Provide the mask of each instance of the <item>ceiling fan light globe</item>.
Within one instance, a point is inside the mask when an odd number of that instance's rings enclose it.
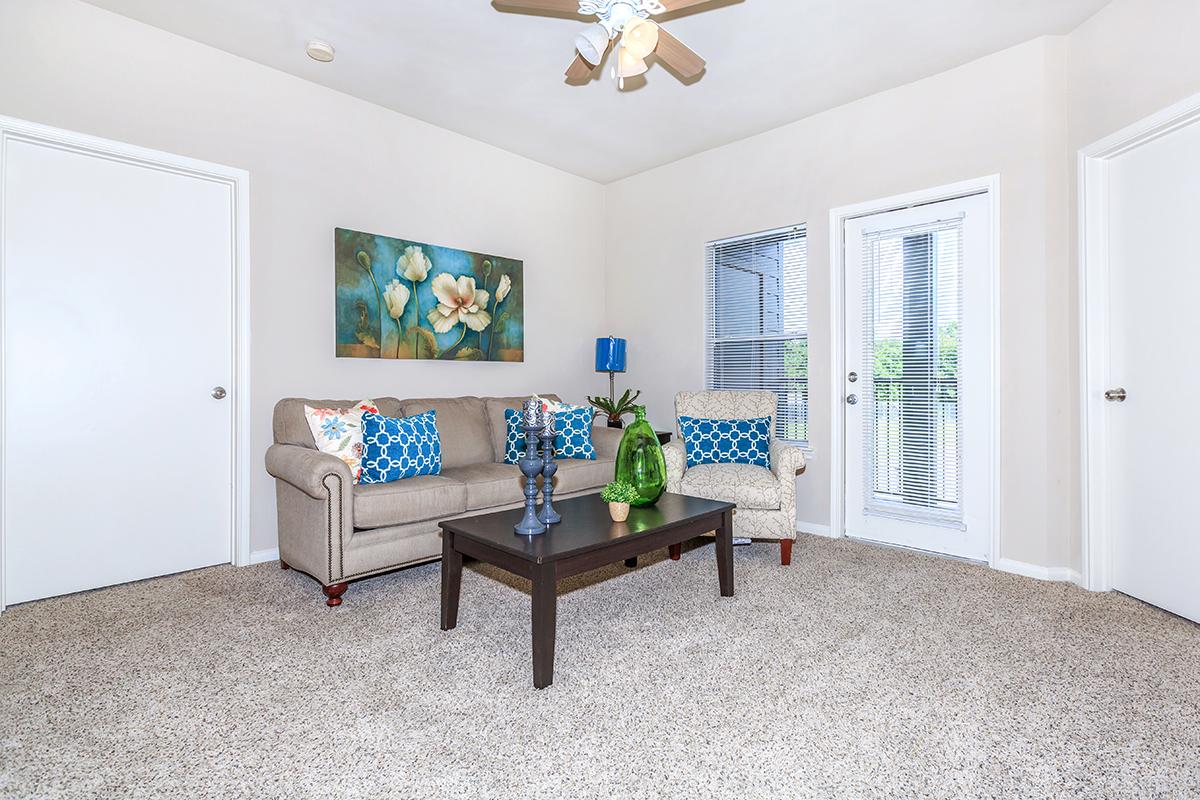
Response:
[[[643,59],[649,56],[656,49],[659,39],[659,26],[651,20],[636,17],[625,25],[622,41],[624,49],[636,58]]]
[[[625,47],[621,47],[619,51],[617,70],[618,77],[622,79],[633,77],[643,74],[648,71],[648,66],[644,60],[636,56]]]
[[[610,39],[608,31],[600,22],[587,26],[576,38],[575,44],[577,50],[586,62],[594,66],[599,64],[607,50]]]

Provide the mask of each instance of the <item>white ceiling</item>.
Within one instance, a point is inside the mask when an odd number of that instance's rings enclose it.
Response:
[[[911,82],[1041,35],[1067,33],[1110,0],[717,0],[663,24],[708,60],[708,71],[688,87],[657,64],[640,87],[620,93],[608,78],[573,87],[564,82],[563,71],[573,55],[573,38],[586,21],[498,12],[487,0],[88,0],[99,6],[600,182],[608,182],[823,111],[876,92]],[[306,40],[316,37],[331,41],[338,53],[333,64],[318,64],[303,54]]]

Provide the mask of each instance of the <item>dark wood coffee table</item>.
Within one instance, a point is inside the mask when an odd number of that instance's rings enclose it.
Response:
[[[512,528],[522,515],[519,509],[439,522],[443,532],[441,603],[441,629],[456,628],[460,596],[463,556],[471,557],[532,580],[532,646],[534,687],[540,689],[552,684],[556,625],[556,581],[669,546],[676,557],[681,543],[710,531],[716,531],[716,556],[720,594],[727,597],[734,594],[733,554],[733,504],[673,494],[664,494],[655,506],[632,510],[626,523],[612,522],[606,505],[596,493],[555,503],[564,520],[543,534],[530,537],[515,534]]]

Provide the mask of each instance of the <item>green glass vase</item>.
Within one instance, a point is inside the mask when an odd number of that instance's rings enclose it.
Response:
[[[665,459],[655,431],[646,419],[644,406],[635,406],[635,421],[625,429],[618,451],[616,463],[616,480],[630,484],[636,489],[640,499],[630,504],[635,507],[646,507],[654,504],[665,491],[667,481]]]

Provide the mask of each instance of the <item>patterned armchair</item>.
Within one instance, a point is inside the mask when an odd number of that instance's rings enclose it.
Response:
[[[769,392],[704,391],[678,393],[675,400],[676,436],[664,449],[667,468],[667,491],[687,495],[736,503],[735,528],[737,536],[781,541],[781,564],[790,565],[792,544],[796,537],[795,476],[805,468],[804,456],[800,448],[775,440],[770,443],[770,468],[744,464],[707,464],[688,468],[685,448],[678,422],[680,415],[714,419],[749,419],[776,416],[776,395]],[[671,558],[679,558],[679,549],[672,549]]]

